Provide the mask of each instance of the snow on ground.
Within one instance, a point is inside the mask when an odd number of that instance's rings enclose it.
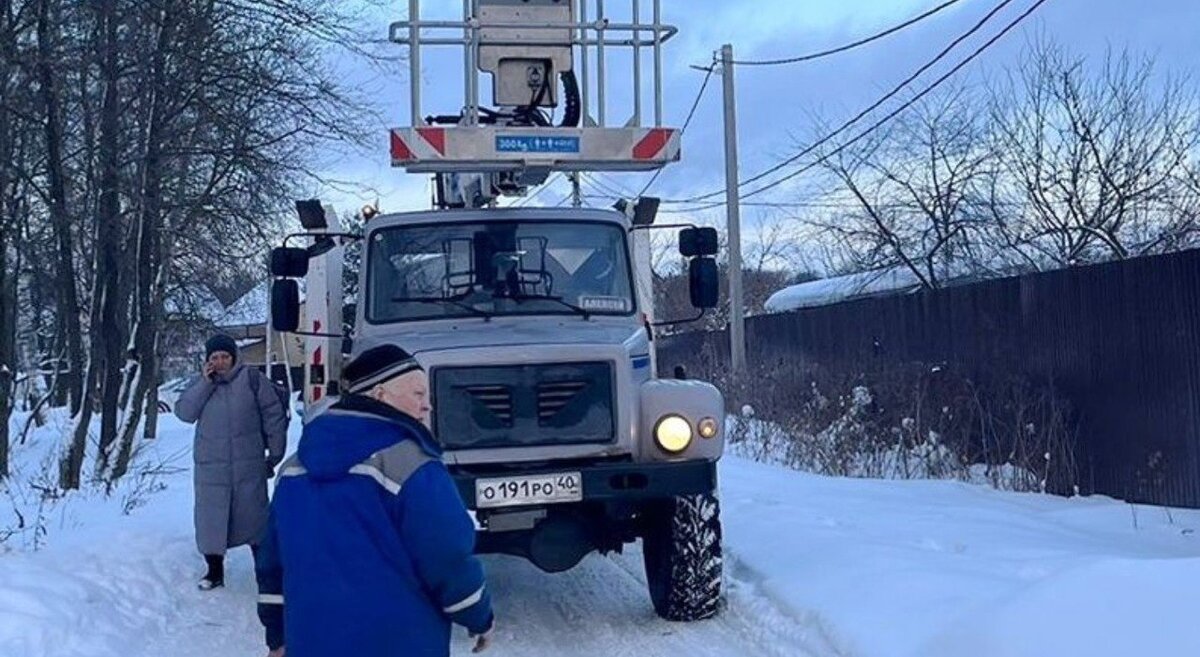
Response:
[[[1010,493],[955,482],[858,480],[820,477],[742,461],[729,461],[721,469],[727,541],[734,558],[733,575],[756,584],[766,596],[791,610],[814,614],[845,654],[884,657],[1079,655],[1097,657],[1200,655],[1200,534],[1200,512],[1128,505],[1104,498],[1072,499]]]
[[[1000,492],[960,483],[827,479],[730,457],[721,466],[730,603],[718,619],[686,626],[656,620],[648,603],[637,545],[618,557],[593,556],[568,574],[549,576],[512,557],[485,558],[500,617],[495,655],[657,656],[783,655],[893,657],[1077,655],[1089,657],[1200,655],[1200,512],[1131,506],[1106,499],[1066,499]],[[231,553],[227,589],[203,594],[193,587],[201,568],[191,537],[190,459],[184,459],[185,470],[163,477],[167,488],[127,517],[112,500],[82,497],[55,509],[40,550],[0,554],[0,657],[217,657],[265,654],[255,614],[252,566],[246,549]],[[190,429],[166,417],[160,440],[142,458],[168,460],[189,446]],[[37,443],[19,450],[18,461],[39,460]],[[460,632],[454,643],[454,654],[468,654],[469,644]]]

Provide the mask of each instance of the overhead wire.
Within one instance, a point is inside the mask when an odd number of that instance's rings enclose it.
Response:
[[[897,108],[830,152],[781,178],[739,195],[739,200],[747,199],[765,192],[801,175],[827,161],[880,128],[930,93],[971,63],[1049,0],[1038,0],[982,45],[948,71]],[[695,207],[666,210],[665,213],[694,212],[725,206],[724,200]],[[717,195],[711,194],[694,198],[698,201]],[[761,174],[746,183],[763,178]],[[789,164],[799,158],[789,158]],[[1012,0],[1005,0],[1002,5],[1008,4]],[[810,152],[816,148],[810,147],[805,152]],[[776,171],[786,165],[774,167]],[[686,200],[678,203],[683,204],[691,202]]]
[[[561,177],[562,173],[555,173],[532,194],[526,196],[514,203],[511,207],[517,208],[524,207],[538,198],[553,185],[557,178]]]
[[[589,190],[594,193],[580,195],[584,199],[614,201],[629,198],[627,194],[609,189],[602,188],[595,179],[588,177],[581,177],[581,187],[585,190]]]
[[[618,198],[623,198],[627,196],[629,192],[620,187],[617,181],[612,181],[611,184],[607,182],[602,178],[591,173],[585,172],[580,172],[581,179],[591,183],[593,187],[614,195]]]
[[[861,209],[861,204],[849,200],[844,201],[813,201],[749,202],[740,204],[744,207],[755,207],[779,209],[813,209],[850,210]],[[605,201],[619,201],[621,197],[605,194],[584,194],[583,198],[588,200]]]
[[[956,38],[936,55],[880,98],[832,131],[795,154],[759,173],[738,183],[739,189],[763,179],[802,159],[855,125],[904,90],[926,72],[946,58],[954,49],[964,41],[974,35],[1014,0],[1002,0],[978,21],[973,27]],[[673,199],[663,199],[664,204],[677,204],[698,203],[725,194],[726,190],[722,189],[679,200]]]
[[[684,136],[694,117],[701,102],[716,67],[715,63],[706,68],[706,73],[685,120],[680,129],[680,140]],[[664,168],[659,168],[653,175],[649,181],[645,184],[637,196],[639,198],[645,195],[662,174]]]
[[[774,66],[798,63],[816,60],[853,50],[889,36],[921,22],[962,1],[963,0],[948,0],[941,4],[900,24],[894,26],[883,31],[842,46],[800,56],[776,59],[756,60],[735,60],[734,64],[744,66]]]

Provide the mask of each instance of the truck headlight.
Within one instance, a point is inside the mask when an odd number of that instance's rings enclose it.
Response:
[[[686,450],[692,441],[693,435],[691,424],[683,417],[676,415],[667,415],[660,419],[656,425],[654,433],[656,441],[661,449],[672,454],[677,454]]]
[[[716,419],[711,417],[706,417],[699,422],[698,427],[698,432],[701,437],[705,439],[711,439],[716,437],[719,431],[719,425]]]

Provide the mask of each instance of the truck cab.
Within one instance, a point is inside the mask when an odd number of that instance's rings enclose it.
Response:
[[[392,162],[412,173],[434,173],[439,200],[431,211],[369,215],[361,235],[341,234],[335,215],[310,202],[298,204],[309,248],[278,249],[273,255],[272,328],[306,336],[306,418],[312,418],[339,390],[340,350],[327,326],[340,324],[341,239],[362,239],[353,333],[345,359],[382,344],[396,344],[415,356],[430,375],[431,430],[477,528],[477,551],[521,556],[547,572],[567,571],[592,552],[614,552],[641,540],[651,602],[661,617],[684,622],[715,615],[721,600],[721,532],[716,467],[724,446],[724,399],[715,386],[698,381],[657,377],[649,231],[677,228],[681,255],[689,260],[690,298],[701,313],[717,304],[716,232],[688,225],[654,226],[654,202],[631,198],[621,209],[497,207],[499,195],[524,194],[554,171],[653,171],[679,158],[679,132],[659,125],[643,129],[635,119],[615,128],[593,118],[584,90],[592,88],[586,72],[589,43],[603,56],[605,46],[659,49],[675,29],[660,23],[658,0],[653,0],[654,24],[626,26],[586,15],[592,1],[465,2],[463,22],[423,22],[413,0],[409,20],[392,26],[392,38],[408,45],[417,62],[422,44],[465,44],[464,112],[452,117],[420,117],[419,63],[413,65],[413,127],[392,130]],[[478,108],[478,71],[494,74],[498,103],[530,103],[506,112]],[[539,109],[565,97],[573,125],[550,126]],[[298,331],[298,276],[308,279],[306,331]],[[453,31],[444,41],[422,33],[437,28]],[[571,71],[581,49],[582,86]],[[623,28],[636,37],[631,43],[611,36]],[[563,91],[551,82],[562,74]]]
[[[550,573],[570,569],[592,550],[616,551],[641,537],[672,551],[676,538],[655,535],[672,527],[681,498],[712,516],[704,523],[692,517],[686,531],[717,527],[716,464],[723,446],[723,400],[716,388],[703,382],[658,379],[654,371],[652,297],[639,298],[630,220],[619,212],[591,209],[514,209],[400,214],[374,217],[366,230],[354,352],[393,342],[414,354],[430,374],[434,431],[466,505],[476,513],[480,551],[523,556]],[[647,551],[648,569],[673,558]],[[697,615],[677,604],[663,615]]]

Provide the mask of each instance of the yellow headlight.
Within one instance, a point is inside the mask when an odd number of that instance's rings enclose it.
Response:
[[[672,454],[677,454],[685,451],[692,441],[693,434],[691,424],[685,419],[677,415],[669,415],[660,419],[655,428],[655,439],[659,446],[665,451]]]
[[[711,439],[717,437],[719,430],[719,425],[716,419],[710,417],[706,417],[699,422],[698,427],[698,432],[701,437],[705,439]]]

